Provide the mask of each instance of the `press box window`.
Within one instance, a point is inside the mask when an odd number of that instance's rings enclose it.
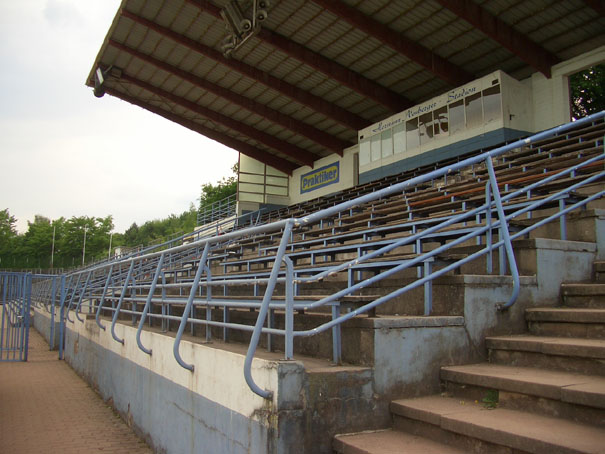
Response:
[[[465,127],[465,122],[464,105],[462,100],[453,103],[449,105],[449,129],[451,134],[453,134],[463,130]]]
[[[406,122],[406,135],[407,149],[412,149],[417,147],[420,145],[420,141],[418,129],[418,120],[417,118]]]
[[[388,157],[393,154],[393,148],[392,129],[387,129],[381,133],[381,146],[382,158]]]
[[[393,139],[394,153],[401,153],[405,152],[406,148],[405,131],[403,123],[396,125],[393,129]]]
[[[466,97],[465,99],[466,125],[467,129],[470,129],[481,126],[483,122],[482,106],[481,97],[481,93],[477,93],[477,94]]]
[[[500,90],[500,86],[497,85],[484,90],[482,91],[483,98],[483,106],[484,124],[495,120],[500,120],[502,117],[502,102]]]

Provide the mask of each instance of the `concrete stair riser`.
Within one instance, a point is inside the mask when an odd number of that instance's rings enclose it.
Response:
[[[467,451],[448,445],[443,444],[429,439],[390,429],[392,430],[370,431],[365,431],[360,433],[336,436],[333,443],[334,452],[344,454],[392,454],[396,453],[419,454],[466,454]]]
[[[561,286],[562,303],[568,307],[573,307],[601,309],[605,309],[605,284],[594,283],[592,284],[565,284]]]
[[[489,352],[489,362],[496,364],[506,364],[514,366],[534,367],[605,376],[605,341],[596,339],[589,339],[562,337],[543,337],[522,335],[518,336],[491,338],[487,338],[486,341]]]
[[[605,283],[605,261],[596,261],[594,264],[595,281],[601,283]]]
[[[574,403],[563,402],[560,400],[513,392],[499,391],[497,407],[533,413],[543,416],[562,418],[582,424],[586,424],[605,428],[605,410],[585,405]],[[451,382],[443,382],[444,395],[451,396],[467,401],[481,404],[493,393],[495,389]]]
[[[503,452],[513,453],[526,452],[535,454],[564,453],[600,453],[605,441],[605,432],[599,427],[583,425],[567,420],[512,410],[505,408],[488,409],[484,405],[458,397],[452,398],[436,396],[423,398],[397,401],[391,403],[395,429],[407,431],[466,449],[470,452],[482,453]]]
[[[597,308],[580,308],[557,307],[553,308],[535,308],[529,309],[526,313],[527,324],[530,334],[540,336],[549,336],[570,338],[584,338],[605,339],[605,309]]]
[[[510,454],[532,454],[526,451],[515,450],[509,447],[499,445],[475,438],[445,430],[438,426],[429,424],[425,422],[400,416],[401,415],[393,415],[393,429],[437,441],[444,444],[455,447],[469,453]]]
[[[585,338],[605,339],[605,326],[600,324],[589,324],[569,322],[534,321],[533,321],[528,323],[528,328],[530,333],[540,336],[557,336],[562,337]]]
[[[586,405],[605,410],[605,381],[604,377],[545,370],[545,369],[480,364],[477,365],[444,367],[441,371],[441,377],[444,382],[451,382],[464,385],[524,394],[556,400],[573,404]]]
[[[491,350],[489,354],[489,362],[495,364],[502,364],[526,367],[541,367],[556,370],[605,376],[605,360],[599,359],[582,358],[553,355],[548,355],[541,353],[517,351]]]

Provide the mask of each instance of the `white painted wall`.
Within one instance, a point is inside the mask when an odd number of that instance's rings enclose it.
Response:
[[[255,419],[255,412],[266,407],[266,400],[251,392],[245,381],[243,373],[244,357],[243,355],[183,340],[180,345],[181,356],[186,363],[194,365],[194,372],[185,369],[176,362],[173,353],[174,338],[162,334],[146,331],[142,331],[141,340],[145,347],[152,350],[152,355],[148,355],[139,349],[136,340],[136,328],[118,323],[115,328],[116,335],[124,340],[124,344],[116,342],[112,337],[110,331],[110,324],[106,320],[107,329],[103,332],[92,318],[83,322],[78,321],[72,312],[70,318],[75,319],[74,324],[67,322],[67,328],[108,350],[220,405],[244,416]],[[278,383],[279,362],[255,358],[252,364],[252,373],[256,382],[261,388],[277,391]],[[275,392],[274,402],[278,398]]]
[[[534,73],[531,78],[524,80],[523,83],[530,87],[533,95],[533,109],[534,127],[533,131],[537,132],[563,124],[571,120],[569,84],[569,76],[591,66],[605,62],[605,45],[569,60],[560,63],[552,67],[551,78],[547,79],[542,73]]]
[[[537,132],[557,126],[570,121],[570,100],[568,76],[593,65],[605,62],[605,45],[577,57],[560,63],[552,67],[552,77],[548,79],[540,73],[535,73],[531,77],[520,82],[500,71],[495,72],[448,93],[476,85],[483,89],[487,87],[495,76],[501,80],[502,92],[502,120],[485,123],[482,127],[434,140],[413,150],[397,152],[361,166],[360,171],[367,172],[428,151],[502,128],[507,128],[523,131]],[[335,154],[321,159],[314,163],[314,169],[336,162],[340,162],[340,182],[301,195],[300,190],[300,176],[313,170],[309,165],[297,168],[289,179],[289,198],[283,197],[269,202],[279,204],[293,204],[309,200],[353,187],[355,179],[353,155],[359,152],[359,145],[346,149],[342,158]],[[404,111],[359,131],[359,136],[367,137],[381,122],[384,126],[396,120],[409,111]],[[447,103],[448,92],[419,105],[424,106]],[[258,203],[240,202],[239,213],[243,210],[255,210],[259,207]],[[408,110],[417,111],[418,105]]]
[[[355,177],[354,160],[354,156],[358,151],[358,145],[346,149],[341,157],[335,154],[315,161],[313,168],[306,166],[295,169],[289,180],[289,184],[290,204],[294,204],[337,192],[354,186]],[[336,162],[340,162],[340,173],[339,182],[308,192],[301,194],[300,186],[301,180],[301,176],[313,170]]]

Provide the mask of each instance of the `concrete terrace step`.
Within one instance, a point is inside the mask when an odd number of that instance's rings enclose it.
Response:
[[[584,425],[557,418],[544,416],[503,408],[487,409],[482,405],[456,398],[437,396],[430,396],[421,398],[398,400],[391,403],[395,428],[412,431],[417,435],[430,437],[444,443],[453,444],[470,452],[511,452],[498,449],[499,445],[514,450],[535,454],[550,454],[605,453],[605,431],[601,428]]]
[[[525,367],[520,367],[483,363],[473,365],[445,367],[441,369],[441,377],[443,381],[489,389],[493,389],[544,398],[576,405],[605,409],[605,377]]]
[[[586,358],[605,359],[605,340],[596,339],[574,338],[565,338],[527,335],[508,336],[490,337],[486,338],[487,348],[492,349],[516,350],[543,353],[552,355],[573,356]]]
[[[433,440],[399,431],[393,430],[384,430],[380,431],[371,431],[352,434],[337,435],[334,440],[333,445],[334,451],[339,454],[453,454],[463,454],[467,451],[452,446],[437,442]]]
[[[486,338],[486,344],[489,351],[489,363],[506,364],[516,366],[535,367],[541,367],[572,372],[605,376],[605,339],[595,339],[563,337],[553,337],[526,335],[517,335],[513,336],[503,336]]]
[[[555,307],[553,308],[531,308],[526,310],[526,320],[531,321],[563,322],[576,323],[605,323],[605,309],[575,308],[569,308]]]
[[[561,284],[561,295],[563,303],[567,306],[575,307],[596,308],[601,308],[605,309],[605,283],[576,283],[572,284]]]
[[[591,308],[567,308],[558,307],[554,308],[537,308],[527,309],[525,315],[531,333],[537,335],[545,336],[568,337],[579,337],[605,339],[605,308],[601,309]]]

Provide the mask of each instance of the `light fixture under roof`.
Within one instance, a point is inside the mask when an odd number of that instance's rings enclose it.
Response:
[[[260,23],[266,20],[268,16],[267,9],[270,5],[269,0],[253,0],[243,5],[237,0],[230,0],[227,4],[221,11],[221,15],[226,25],[228,35],[221,41],[221,52],[227,57],[240,47],[260,30]]]

